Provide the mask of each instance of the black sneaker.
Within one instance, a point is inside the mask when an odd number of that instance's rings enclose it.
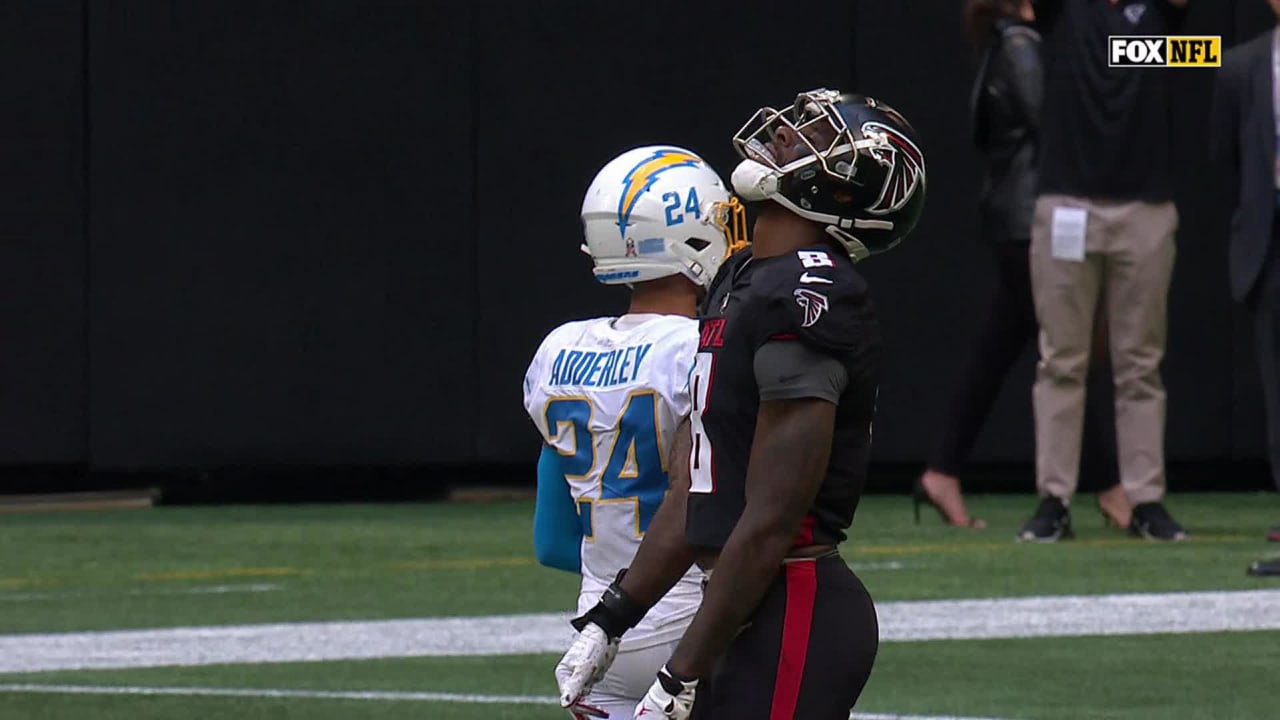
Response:
[[[1139,504],[1133,508],[1132,520],[1129,529],[1130,534],[1134,536],[1163,541],[1182,541],[1187,534],[1184,528],[1173,519],[1160,502]]]
[[[1055,497],[1047,497],[1042,500],[1034,516],[1028,520],[1017,536],[1018,541],[1026,541],[1048,543],[1073,537],[1069,512],[1062,500]]]

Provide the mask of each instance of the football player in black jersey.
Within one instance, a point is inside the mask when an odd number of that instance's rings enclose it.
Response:
[[[872,598],[836,551],[852,521],[865,482],[879,374],[881,338],[866,286],[853,263],[898,244],[913,228],[925,202],[925,165],[914,131],[900,114],[875,99],[829,90],[801,93],[789,108],[761,108],[733,139],[744,160],[733,175],[734,188],[745,201],[760,203],[751,248],[726,260],[709,290],[700,318],[701,340],[690,382],[694,409],[671,454],[671,490],[651,524],[630,569],[621,572],[597,605],[573,621],[580,634],[560,664],[562,703],[570,705],[606,670],[610,648],[696,562],[710,573],[700,610],[633,717],[729,720],[845,720],[869,677],[878,645],[878,628]]]

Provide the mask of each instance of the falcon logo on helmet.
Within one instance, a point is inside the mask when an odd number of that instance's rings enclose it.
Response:
[[[868,148],[868,153],[888,169],[879,197],[866,209],[873,214],[884,214],[901,210],[912,197],[925,172],[923,154],[911,140],[895,129],[883,123],[870,121],[863,123],[861,129],[864,136],[881,135],[884,139],[884,144]]]
[[[810,221],[821,224],[826,232],[843,246],[853,260],[859,261],[897,246],[915,228],[925,205],[927,180],[924,156],[915,131],[900,113],[873,97],[827,89],[819,89],[800,93],[789,108],[761,107],[732,139],[742,161],[731,176],[736,191],[748,202],[771,201]]]
[[[826,296],[811,290],[801,288],[794,291],[794,296],[797,302],[803,310],[804,316],[801,327],[807,328],[815,324],[824,312],[829,309],[829,302]]]

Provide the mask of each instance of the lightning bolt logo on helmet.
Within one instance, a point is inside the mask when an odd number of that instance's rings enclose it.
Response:
[[[823,312],[829,309],[829,302],[826,296],[811,290],[802,288],[794,290],[793,295],[803,311],[804,316],[801,327],[810,327],[816,323]]]
[[[618,223],[620,233],[625,236],[630,217],[638,200],[653,184],[661,173],[677,167],[695,167],[701,163],[701,159],[687,152],[671,149],[659,149],[631,169],[623,179],[623,191],[619,199],[618,210]]]

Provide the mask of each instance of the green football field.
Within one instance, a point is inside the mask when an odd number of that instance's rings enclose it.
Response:
[[[532,563],[530,501],[486,504],[343,505],[162,508],[130,511],[0,516],[0,718],[567,718],[552,702],[558,632],[576,597],[576,578]],[[1168,505],[1193,533],[1185,544],[1163,545],[1128,538],[1103,523],[1084,496],[1074,514],[1078,540],[1046,546],[1016,544],[1012,535],[1036,504],[1032,497],[976,497],[970,507],[993,526],[981,532],[946,528],[932,514],[916,527],[905,496],[873,496],[864,501],[844,553],[880,605],[882,641],[875,671],[856,711],[869,718],[1280,718],[1280,581],[1247,577],[1247,562],[1280,551],[1262,541],[1263,531],[1280,520],[1280,504],[1272,495],[1178,495]]]

